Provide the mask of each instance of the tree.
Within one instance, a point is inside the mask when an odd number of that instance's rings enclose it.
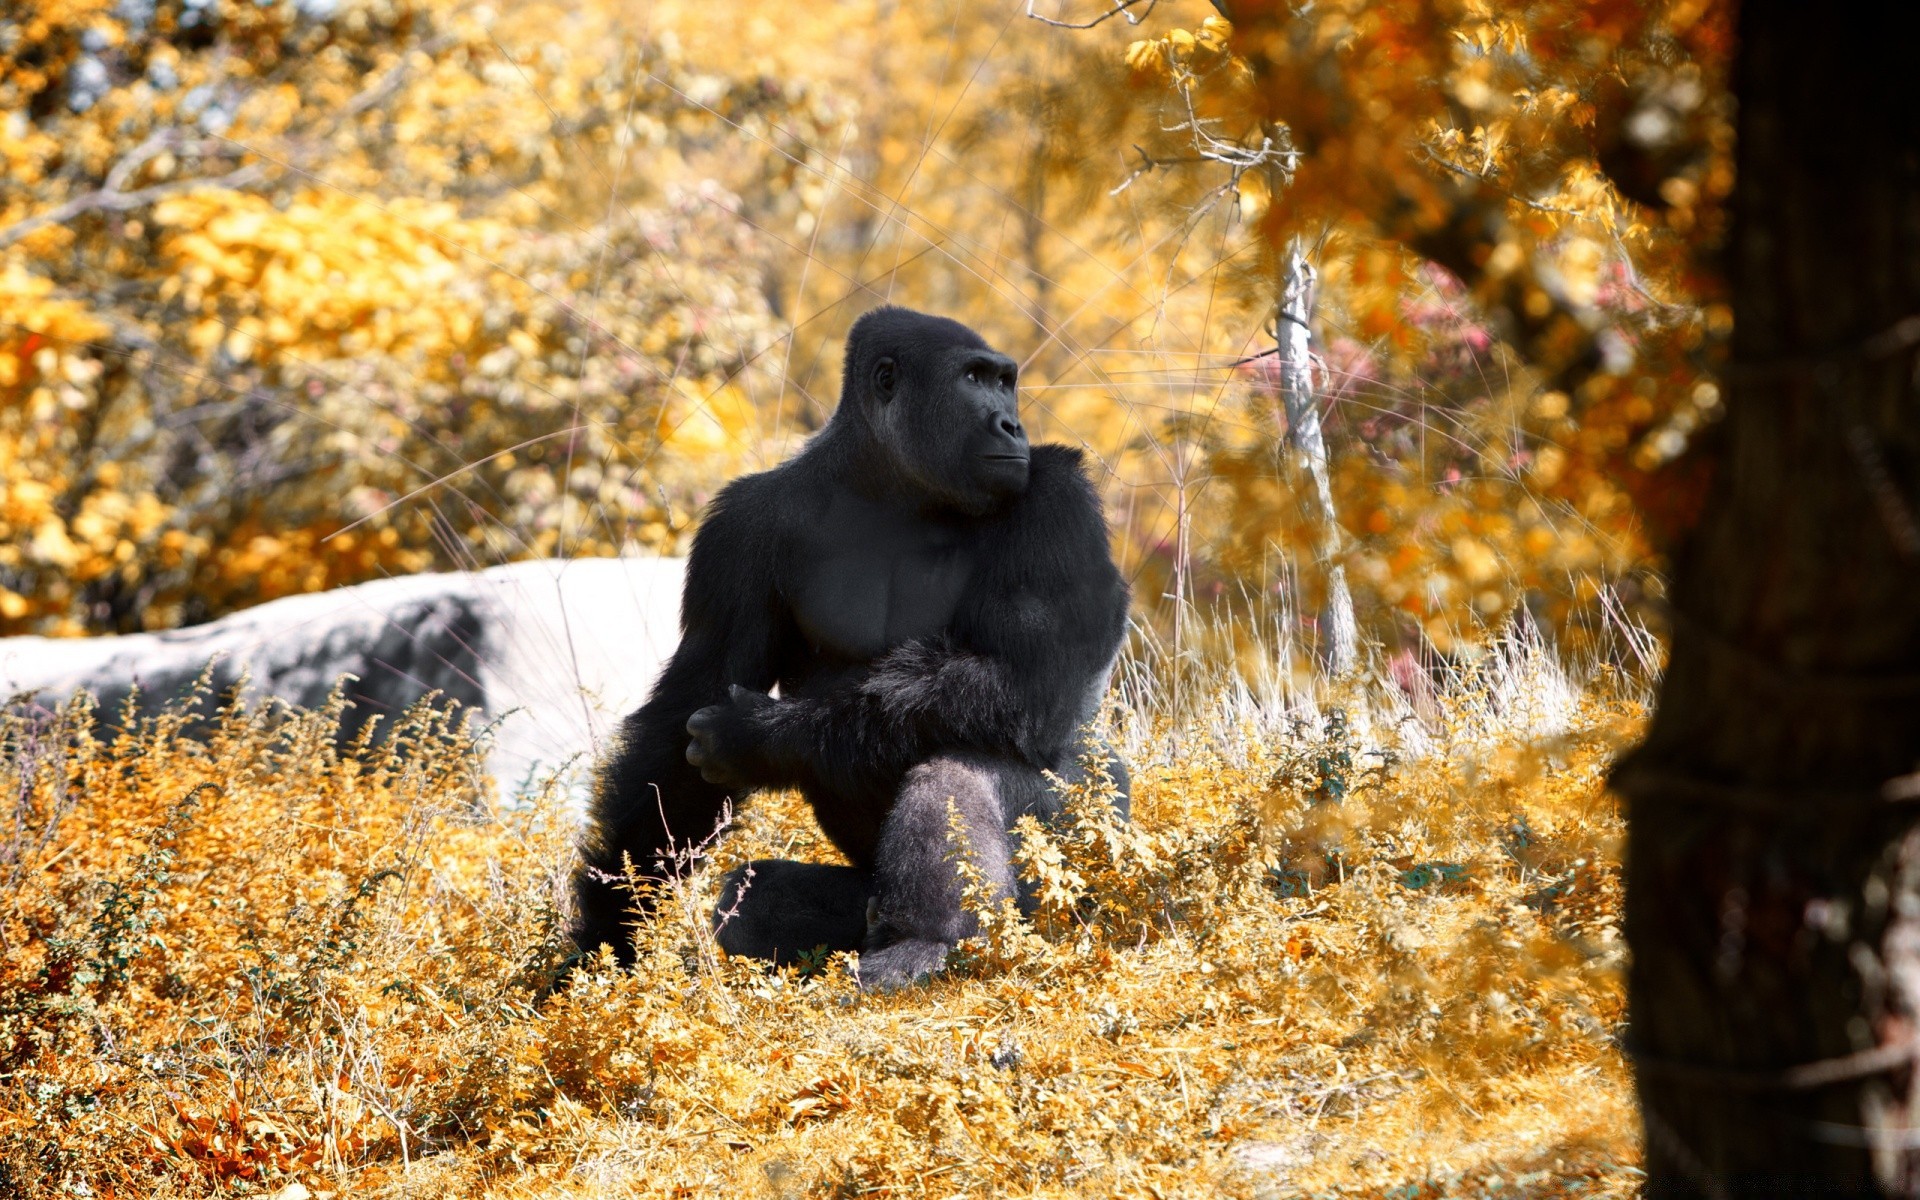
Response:
[[[1301,243],[1297,239],[1287,247],[1274,313],[1275,351],[1290,443],[1302,460],[1311,480],[1315,538],[1311,547],[1325,579],[1319,631],[1322,658],[1336,676],[1351,674],[1358,662],[1357,627],[1342,556],[1342,532],[1330,485],[1328,453],[1323,431],[1311,344],[1316,274]]]
[[[1692,272],[1693,252],[1719,236],[1717,203],[1730,180],[1719,10],[1555,2],[1520,6],[1330,3],[1302,6],[1221,0],[1218,17],[1134,41],[1125,53],[1144,120],[1123,188],[1151,173],[1203,186],[1161,189],[1177,204],[1227,203],[1250,226],[1263,266],[1232,272],[1229,287],[1261,315],[1273,312],[1296,244],[1318,247],[1317,338],[1326,390],[1320,405],[1345,452],[1328,456],[1326,493],[1311,470],[1275,480],[1258,447],[1226,445],[1211,460],[1236,535],[1218,549],[1219,565],[1245,577],[1271,561],[1242,543],[1255,530],[1286,548],[1304,546],[1355,581],[1356,613],[1373,638],[1404,644],[1409,635],[1446,653],[1522,606],[1569,639],[1611,583],[1650,595],[1649,542],[1690,509],[1693,492],[1653,478],[1715,414],[1719,394],[1701,373],[1726,323]],[[1271,353],[1246,365],[1253,394],[1288,395]],[[1310,612],[1339,590],[1332,570],[1304,572]],[[1631,196],[1602,169],[1603,161],[1633,178]]]
[[[1776,0],[1748,0],[1741,8],[1735,88],[1739,102],[1738,172],[1726,266],[1734,319],[1726,419],[1715,438],[1713,487],[1674,564],[1672,656],[1645,745],[1617,770],[1630,824],[1626,910],[1632,1043],[1647,1134],[1648,1196],[1915,1194],[1914,1031],[1920,1012],[1920,830],[1909,807],[1920,750],[1920,419],[1914,352],[1920,341],[1920,114],[1911,97],[1906,51],[1920,30],[1910,6],[1870,6],[1832,23]]]
[[[1207,73],[1224,81],[1191,110],[1229,144],[1297,151],[1264,228],[1276,248],[1318,222],[1402,245],[1453,276],[1531,376],[1542,406],[1578,417],[1549,487],[1627,492],[1658,546],[1674,546],[1671,658],[1647,740],[1615,776],[1628,801],[1629,1038],[1644,1104],[1650,1195],[1916,1194],[1916,1027],[1920,1014],[1920,828],[1897,802],[1920,797],[1920,395],[1920,114],[1907,89],[1904,56],[1920,27],[1911,8],[1888,6],[1818,23],[1776,0],[1747,2],[1734,40],[1728,10],[1712,5],[1281,4],[1239,0],[1231,32],[1176,33],[1134,45],[1128,58],[1152,83]],[[1738,172],[1730,237],[1717,202],[1735,178],[1729,113],[1738,100]],[[1610,296],[1590,285],[1596,268],[1622,285]]]
[[[613,6],[516,5],[506,14],[460,0],[242,4],[73,0],[0,16],[0,507],[0,635],[164,628],[277,596],[397,573],[536,555],[676,549],[717,477],[767,457],[778,330],[757,267],[772,240],[760,227],[793,222],[803,201],[788,184],[845,114],[831,99],[751,70],[694,69],[667,38],[628,36]]]

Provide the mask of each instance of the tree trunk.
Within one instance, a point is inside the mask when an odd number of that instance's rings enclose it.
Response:
[[[1646,741],[1615,773],[1628,815],[1626,934],[1631,949],[1629,1033],[1646,1131],[1647,1196],[1915,1195],[1914,1034],[1920,1027],[1919,809],[1920,788],[1899,780],[1920,766],[1920,415],[1913,346],[1920,336],[1920,106],[1910,84],[1917,6],[1895,3],[1817,10],[1776,0],[1749,0],[1740,11],[1738,170],[1727,269],[1735,321],[1725,421],[1715,433],[1716,477],[1704,509],[1673,570],[1673,652]]]
[[[1287,249],[1275,319],[1280,387],[1291,444],[1304,463],[1315,489],[1308,502],[1313,514],[1314,552],[1324,574],[1324,599],[1318,622],[1318,645],[1323,664],[1335,676],[1349,675],[1357,664],[1357,630],[1352,601],[1341,558],[1342,539],[1331,491],[1328,458],[1319,411],[1319,398],[1311,356],[1311,324],[1314,312],[1316,273],[1297,240]]]

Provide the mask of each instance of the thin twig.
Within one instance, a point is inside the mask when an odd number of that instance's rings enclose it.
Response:
[[[1053,27],[1078,30],[1093,28],[1117,16],[1124,16],[1130,25],[1137,25],[1156,8],[1158,0],[1114,0],[1114,8],[1089,21],[1082,23],[1067,22],[1040,15],[1034,11],[1035,0],[1028,0],[1025,16]],[[1143,3],[1145,8],[1137,14],[1131,10]]]
[[[238,188],[246,186],[260,179],[266,173],[260,164],[252,164],[220,176],[171,181],[128,192],[102,188],[84,194],[43,213],[22,220],[0,232],[0,250],[46,227],[63,224],[86,213],[98,211],[123,212],[143,207],[165,196],[204,187]]]

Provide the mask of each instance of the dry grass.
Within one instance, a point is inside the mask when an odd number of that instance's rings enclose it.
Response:
[[[567,993],[538,999],[563,950],[554,929],[571,823],[557,790],[505,808],[480,787],[466,733],[422,712],[399,732],[410,756],[336,754],[330,713],[222,714],[201,743],[170,718],[103,742],[83,708],[0,723],[0,938],[0,1195],[154,1195],[750,1195],[1235,1196],[1632,1195],[1639,1180],[1630,1087],[1614,1041],[1622,1014],[1615,807],[1601,787],[1605,764],[1641,722],[1634,699],[1569,685],[1537,647],[1517,646],[1447,680],[1416,716],[1365,694],[1316,703],[1214,687],[1180,735],[1149,712],[1124,724],[1136,775],[1135,826],[1116,830],[1082,814],[1025,850],[1049,900],[1037,924],[999,922],[930,987],[880,999],[857,994],[845,958],[784,975],[721,959],[703,928],[716,870],[753,854],[828,855],[802,806],[790,796],[756,802],[690,885],[666,897],[633,976],[588,970]]]

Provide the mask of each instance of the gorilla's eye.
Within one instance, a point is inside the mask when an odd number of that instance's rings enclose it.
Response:
[[[976,385],[980,383],[979,372],[977,368],[969,367],[965,374],[965,381]]]
[[[891,399],[895,386],[895,364],[891,358],[882,358],[875,364],[873,376],[874,389],[883,401]]]
[[[1008,390],[1013,390],[1015,386],[1015,375],[1011,372],[1005,372],[999,378],[998,382],[1001,387]]]

